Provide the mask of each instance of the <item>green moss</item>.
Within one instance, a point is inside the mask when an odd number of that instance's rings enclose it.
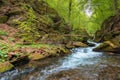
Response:
[[[43,48],[49,48],[56,47],[54,45],[44,44],[40,43],[42,44],[35,44],[27,45],[17,44],[13,46],[9,44],[0,44],[0,62],[5,62],[6,61],[8,57],[7,53],[12,52],[20,48],[25,48],[23,49],[28,48],[34,48],[38,49]],[[25,54],[27,54],[26,52]],[[18,53],[19,53],[19,52],[18,51]],[[16,55],[17,57],[17,54]]]
[[[15,46],[17,47],[26,48],[30,48],[28,47],[33,48],[39,48],[43,47],[47,48],[54,47],[54,45],[44,44],[40,43],[42,44],[35,44],[25,45],[21,45],[19,44]]]
[[[0,63],[0,73],[3,72],[4,72],[13,68],[14,67],[11,63],[7,62],[3,62],[5,63]]]
[[[2,30],[0,30],[0,36],[4,35],[5,36],[9,35],[8,34],[8,33]]]
[[[8,17],[4,15],[5,16],[0,16],[0,23],[5,23],[6,21],[7,23]]]
[[[4,51],[0,51],[0,62],[4,62],[7,57],[8,57],[6,53]]]
[[[30,60],[39,60],[44,58],[50,55],[44,55],[37,53],[34,54],[30,54],[29,57]]]
[[[105,42],[100,45],[93,50],[97,51],[104,51],[108,52],[113,51],[114,45],[111,43],[107,41],[108,42]]]
[[[36,40],[39,36],[40,38],[40,34],[38,33],[36,28],[35,27],[36,25],[34,24],[38,21],[36,20],[37,18],[34,11],[32,7],[26,4],[23,4],[22,9],[26,11],[24,14],[26,18],[24,21],[14,20],[14,22],[18,24],[19,28],[18,29],[20,33],[19,36],[23,38],[22,39],[26,42],[31,43],[35,42],[33,41]]]

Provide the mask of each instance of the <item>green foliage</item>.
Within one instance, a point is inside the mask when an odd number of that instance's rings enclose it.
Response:
[[[42,44],[31,44],[29,45],[17,44],[13,46],[9,44],[0,44],[0,62],[3,62],[7,60],[8,56],[7,52],[8,53],[14,51],[17,49],[22,48],[34,48],[38,49],[43,48],[47,48],[56,47],[54,45],[44,44],[40,43]],[[21,54],[16,54],[16,56],[19,56]],[[18,51],[18,53],[19,53],[19,52]],[[26,52],[26,54],[27,54],[27,53]]]
[[[33,43],[36,38],[39,37],[40,37],[40,35],[37,31],[35,25],[36,27],[35,23],[37,22],[37,17],[35,15],[34,11],[31,6],[30,6],[26,4],[25,3],[22,7],[25,11],[26,9],[25,17],[26,15],[26,19],[23,21],[16,20],[15,22],[19,25],[18,31],[19,29],[20,33],[20,38],[21,36],[23,40],[28,42]]]
[[[45,44],[41,44],[43,43],[39,44],[35,44],[25,45],[19,45],[21,44],[16,45],[17,49],[18,47],[25,48],[30,48],[28,47],[33,48],[39,48],[43,47],[48,48],[53,46],[55,45]]]
[[[5,52],[1,51],[0,52],[0,62],[4,62],[7,57],[7,54]]]
[[[0,62],[4,62],[6,60],[7,56],[8,46],[3,44],[0,44]]]
[[[114,15],[115,14],[114,1],[114,0],[109,1],[111,0],[72,0],[72,7],[71,12],[70,21],[73,27],[74,32],[76,32],[77,29],[82,29],[80,28],[86,29],[89,34],[93,34],[97,31],[95,30],[99,30],[104,20],[110,16]],[[64,18],[67,21],[65,22],[69,22],[68,14],[69,12],[69,1],[71,0],[45,0],[46,2],[58,12],[60,16]],[[91,8],[89,9],[92,11],[92,15],[91,16],[85,15],[88,14],[84,11],[89,8],[89,4]],[[118,0],[118,7],[120,10],[120,0]]]
[[[0,30],[0,36],[3,35],[7,36],[8,34],[8,33],[2,30]]]

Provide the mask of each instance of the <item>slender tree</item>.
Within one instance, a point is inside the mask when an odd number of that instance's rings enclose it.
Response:
[[[69,8],[68,12],[69,10],[68,15],[68,26],[70,31],[72,31],[71,22],[71,17],[72,5],[72,0],[69,0]]]

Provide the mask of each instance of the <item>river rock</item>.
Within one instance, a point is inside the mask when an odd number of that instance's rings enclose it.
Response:
[[[88,47],[88,45],[81,42],[73,42],[73,46],[78,47]]]
[[[32,54],[30,54],[29,57],[30,60],[39,60],[44,58],[50,55],[45,54],[35,53]]]
[[[77,41],[79,42],[71,42],[71,41],[67,43],[66,46],[67,48],[71,48],[80,47],[88,47],[88,45],[84,43]]]
[[[73,44],[70,40],[66,45],[67,48],[70,49],[76,47],[71,44]]]
[[[110,41],[106,41],[94,49],[92,50],[96,51],[109,52],[116,52],[116,49],[119,47],[117,46]],[[119,50],[119,49],[118,48],[118,50]]]
[[[11,63],[7,61],[8,62],[0,63],[0,73],[3,72],[4,72],[13,68],[14,67]]]

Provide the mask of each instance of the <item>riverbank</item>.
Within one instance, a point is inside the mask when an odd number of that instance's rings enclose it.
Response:
[[[16,67],[17,66],[26,64],[31,61],[34,61],[43,59],[49,57],[63,56],[64,55],[69,54],[71,53],[70,49],[72,48],[79,47],[88,47],[88,45],[79,41],[75,41],[71,39],[70,39],[66,42],[61,43],[57,43],[53,41],[52,42],[52,43],[47,40],[49,42],[47,43],[43,41],[29,44],[25,42],[23,42],[23,40],[15,36],[18,32],[19,31],[15,28],[11,27],[6,24],[0,24],[0,58],[1,56],[0,63],[0,72],[4,72],[11,69]],[[60,35],[58,38],[61,37]],[[72,38],[74,38],[73,35]],[[58,42],[60,41],[59,39]]]
[[[67,49],[59,46],[44,44],[41,44],[37,45],[31,45],[23,46],[23,45],[18,47],[10,52],[8,50],[8,53],[6,55],[8,56],[4,57],[4,60],[6,61],[1,62],[0,65],[0,72],[4,72],[13,68],[17,66],[23,65],[31,61],[44,59],[45,58],[49,57],[62,56],[70,53],[70,50]]]
[[[35,61],[31,61],[28,63],[24,65],[18,66],[16,68],[4,73],[0,74],[0,78],[3,79],[7,79],[12,80],[16,79],[27,80],[31,79],[36,80],[59,80],[63,79],[68,80],[66,79],[77,80],[82,80],[80,79],[88,80],[92,80],[96,79],[101,80],[106,79],[119,80],[120,78],[120,57],[118,56],[110,56],[105,54],[101,52],[94,52],[92,49],[99,45],[101,45],[96,43],[96,46],[93,47],[75,48],[72,49],[72,54],[69,54],[65,56],[53,57],[49,57],[41,60]]]
[[[15,36],[17,33],[17,29],[14,28],[9,26],[6,24],[0,24],[0,72],[2,72],[12,69],[14,67],[19,65],[23,65],[23,64],[32,60],[38,60],[51,56],[55,56],[64,55],[70,53],[70,51],[66,48],[64,46],[52,44],[47,44],[40,42],[42,43],[40,43],[24,44],[21,39],[19,39],[16,37]]]

